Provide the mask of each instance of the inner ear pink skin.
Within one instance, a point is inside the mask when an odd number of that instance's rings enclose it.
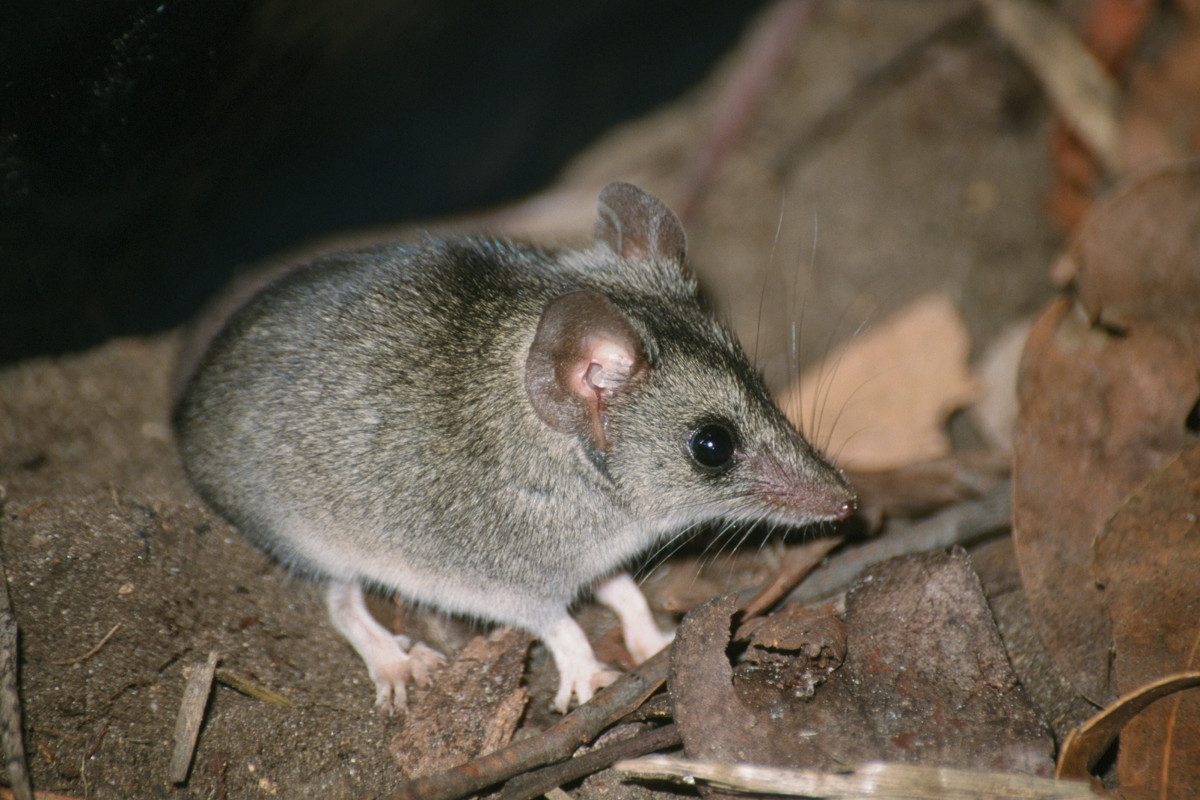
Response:
[[[631,378],[636,357],[627,350],[625,346],[611,340],[603,339],[591,347],[590,356],[582,361],[582,369],[576,391],[607,392],[617,391]]]
[[[605,429],[605,408],[607,398],[627,385],[633,373],[635,357],[623,344],[606,338],[589,337],[583,357],[571,364],[568,380],[569,390],[579,398],[587,410],[588,424],[593,442],[600,450],[607,450],[608,444]]]
[[[608,400],[618,392],[628,391],[647,368],[642,356],[641,341],[627,318],[606,298],[594,292],[582,290],[560,296],[547,304],[526,361],[526,390],[534,411],[555,430],[589,437],[594,445],[602,450],[607,450],[604,413]]]

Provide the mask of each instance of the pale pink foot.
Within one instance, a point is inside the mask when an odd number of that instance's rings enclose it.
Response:
[[[594,591],[596,598],[614,612],[620,621],[626,647],[636,664],[644,662],[672,641],[675,633],[665,634],[657,627],[644,596],[627,572],[621,572],[597,585]]]
[[[590,700],[597,690],[613,682],[621,674],[606,668],[596,659],[583,631],[573,619],[564,612],[549,628],[542,637],[553,657],[559,672],[559,686],[552,706],[561,713],[566,713],[573,694],[582,705]]]
[[[369,674],[376,686],[376,706],[386,713],[405,708],[407,701],[407,683],[411,680],[418,688],[430,685],[430,673],[444,662],[444,656],[420,642],[409,648],[409,639],[401,635],[394,635],[374,619],[366,607],[361,587],[358,583],[332,582],[326,590],[326,602],[333,624],[349,641],[365,663]]]

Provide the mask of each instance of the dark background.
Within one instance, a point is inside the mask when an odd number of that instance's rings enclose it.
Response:
[[[163,3],[18,0],[0,13],[0,361],[83,348],[115,335],[151,332],[182,322],[240,265],[328,231],[475,209],[533,191],[550,180],[569,158],[608,127],[686,92],[739,36],[757,2],[611,0],[502,2],[345,0],[169,0]]]

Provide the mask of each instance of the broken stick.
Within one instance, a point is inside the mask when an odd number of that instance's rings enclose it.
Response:
[[[179,784],[186,781],[203,717],[210,693],[219,657],[215,651],[210,653],[206,664],[193,667],[192,672],[184,691],[175,730],[175,745],[169,768],[169,778],[172,783]]]

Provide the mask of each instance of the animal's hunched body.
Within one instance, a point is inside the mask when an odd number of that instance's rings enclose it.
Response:
[[[660,201],[627,184],[614,184],[602,192],[596,242],[584,250],[552,250],[482,238],[433,239],[324,256],[272,283],[234,314],[211,344],[184,389],[174,419],[187,471],[204,497],[255,541],[284,561],[328,581],[327,597],[334,622],[362,655],[377,686],[380,706],[403,703],[407,679],[425,680],[438,655],[419,644],[408,651],[366,612],[360,586],[375,585],[440,609],[524,627],[548,644],[561,674],[556,706],[565,710],[573,692],[582,702],[613,676],[597,662],[567,607],[588,587],[620,616],[629,650],[640,661],[670,640],[655,627],[644,600],[621,565],[664,536],[710,520],[766,520],[789,526],[848,516],[855,499],[841,476],[782,418],[734,338],[701,307],[694,281],[683,272],[684,234],[678,220]]]

